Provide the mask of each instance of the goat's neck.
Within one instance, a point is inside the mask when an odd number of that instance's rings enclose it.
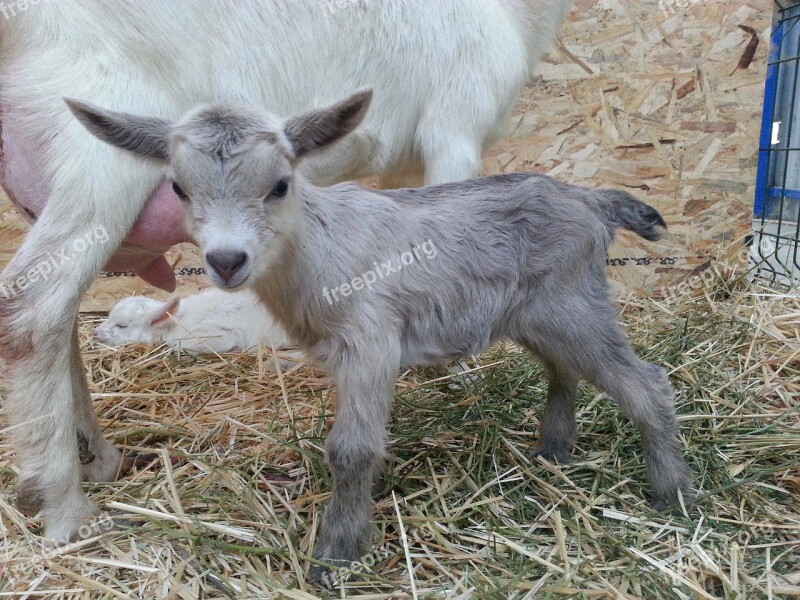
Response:
[[[300,196],[294,229],[285,235],[282,251],[267,275],[257,285],[257,293],[276,318],[295,340],[301,344],[313,344],[324,334],[315,327],[319,321],[320,299],[318,291],[312,282],[319,281],[326,267],[326,253],[324,247],[312,242],[326,239],[326,234],[315,215],[324,214],[332,209],[326,189],[316,187],[304,180],[297,188]]]

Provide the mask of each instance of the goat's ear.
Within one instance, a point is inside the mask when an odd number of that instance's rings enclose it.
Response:
[[[331,106],[323,108],[289,119],[285,126],[285,134],[292,147],[293,152],[298,159],[313,151],[323,148],[335,142],[355,130],[361,123],[369,108],[374,94],[370,88],[358,92],[347,99]]]
[[[170,316],[174,316],[176,315],[180,305],[180,297],[176,297],[164,304],[155,312],[150,316],[150,325],[154,327],[159,327],[174,326],[174,322],[170,321]]]
[[[92,135],[109,144],[141,156],[165,161],[169,160],[169,139],[173,126],[170,122],[162,119],[137,116],[109,111],[87,103],[72,99],[64,99],[71,112]]]

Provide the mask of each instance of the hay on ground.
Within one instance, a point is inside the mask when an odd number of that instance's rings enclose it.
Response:
[[[332,419],[332,386],[324,375],[299,366],[277,376],[264,369],[269,356],[192,357],[141,347],[115,350],[93,346],[88,339],[91,319],[81,328],[97,411],[108,437],[124,448],[157,453],[158,459],[116,483],[86,486],[91,496],[122,523],[115,531],[103,520],[86,540],[54,552],[41,547],[38,521],[26,520],[14,507],[15,472],[7,436],[0,451],[0,596],[19,598],[407,598],[540,598],[544,597],[685,598],[787,597],[800,594],[800,472],[796,463],[800,445],[800,302],[799,297],[750,284],[725,262],[714,262],[681,293],[654,300],[629,295],[622,317],[639,354],[668,368],[676,387],[682,437],[697,478],[698,500],[691,516],[656,514],[649,508],[640,443],[633,427],[608,400],[589,387],[582,388],[575,464],[561,468],[529,457],[546,388],[541,371],[513,346],[501,345],[475,361],[479,376],[471,380],[436,369],[416,369],[401,375],[391,432],[393,461],[376,509],[376,552],[365,559],[372,567],[329,594],[305,582],[304,576],[331,482],[323,458],[323,439]]]

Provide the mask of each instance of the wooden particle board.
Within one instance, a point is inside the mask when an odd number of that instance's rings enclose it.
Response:
[[[680,0],[577,0],[556,45],[524,92],[509,124],[507,137],[490,149],[484,160],[487,174],[531,170],[546,173],[575,184],[625,188],[656,207],[670,224],[671,236],[653,244],[624,232],[611,251],[609,272],[617,290],[634,289],[657,292],[679,281],[727,245],[740,242],[751,226],[767,50],[772,13],[772,0]],[[131,293],[155,293],[153,289],[133,277],[100,277],[93,286],[82,308],[88,311],[106,311],[118,298]],[[0,265],[7,263],[27,227],[22,219],[0,198]],[[186,246],[171,251],[169,258],[184,274],[201,265],[195,248]],[[207,285],[204,275],[179,275],[180,293],[184,295]],[[754,37],[740,25],[756,32],[757,45],[753,54]]]
[[[548,173],[571,183],[627,189],[659,210],[670,225],[671,235],[663,242],[649,243],[624,233],[612,249],[610,273],[620,289],[633,288],[656,293],[680,280],[727,245],[740,243],[751,227],[767,53],[772,14],[772,0],[651,2],[619,0],[583,1],[575,8],[561,34],[559,46],[542,65],[540,77],[531,83],[516,112],[511,136],[488,154],[487,169],[492,172],[531,169]]]

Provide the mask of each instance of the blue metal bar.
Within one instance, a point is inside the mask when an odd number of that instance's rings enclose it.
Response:
[[[780,23],[774,30],[771,37],[770,56],[770,63],[767,69],[765,89],[764,111],[762,117],[762,123],[760,141],[759,145],[761,149],[759,153],[754,208],[754,216],[764,219],[765,213],[770,162],[771,155],[769,150],[764,150],[772,147],[772,130],[775,111],[778,77],[780,69],[779,61],[781,54],[781,44],[783,40],[784,28]]]
[[[795,17],[798,11],[794,9],[800,8],[800,2],[795,1],[785,6],[777,0],[775,0],[775,4],[779,7],[779,10],[781,14],[780,18],[775,21],[779,24]],[[794,13],[790,16],[785,16],[786,13]]]
[[[795,57],[791,57],[778,60],[768,63],[768,66],[777,65],[783,64],[791,62],[796,62],[800,61],[800,55]],[[792,18],[800,20],[800,17],[796,17]]]
[[[778,187],[769,187],[770,192],[769,195],[772,198],[779,198],[782,196],[789,199],[794,200],[800,200],[800,190],[790,189],[785,189]]]
[[[800,80],[800,67],[796,64],[794,69],[791,92],[789,99],[790,104],[789,108],[787,136],[786,141],[787,146],[792,143],[795,126],[795,113],[797,108],[798,84]],[[781,190],[785,191],[787,187],[787,183],[789,176],[789,167],[791,155],[788,152],[783,155],[783,172],[782,177]],[[783,225],[783,217],[785,213],[785,193],[779,197],[778,210],[777,235],[780,237]],[[792,39],[795,43],[790,46],[794,48],[797,44],[796,38],[798,31],[792,33],[793,38],[789,38],[789,30],[787,30],[782,39],[781,50],[787,39]],[[767,211],[771,212],[772,206],[770,206]],[[762,222],[764,218],[762,215]]]

